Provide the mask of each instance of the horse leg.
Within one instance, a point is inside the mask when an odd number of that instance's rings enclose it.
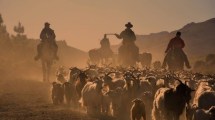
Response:
[[[51,66],[49,62],[47,62],[46,77],[47,82],[49,82],[49,79]]]
[[[45,62],[42,61],[42,66],[43,78],[44,83],[46,80],[46,66]]]
[[[51,69],[51,62],[48,62],[47,65],[46,78],[47,82],[49,82],[50,73]]]
[[[105,58],[101,58],[102,64],[105,64],[106,66]]]

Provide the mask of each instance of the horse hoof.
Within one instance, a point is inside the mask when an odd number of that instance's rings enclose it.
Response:
[[[38,56],[37,56],[33,58],[35,59],[33,60],[37,61],[41,58]]]

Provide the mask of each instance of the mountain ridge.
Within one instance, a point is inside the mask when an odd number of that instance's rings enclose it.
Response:
[[[187,54],[189,59],[193,62],[199,59],[203,59],[206,55],[211,53],[215,53],[215,33],[214,35],[215,27],[215,18],[212,18],[205,21],[196,23],[192,22],[185,25],[177,30],[171,31],[172,32],[164,31],[163,31],[146,35],[136,35],[137,37],[136,44],[139,48],[141,53],[144,52],[148,52],[152,53],[153,57],[153,61],[158,60],[162,61],[165,55],[165,53],[164,52],[170,39],[174,37],[177,31],[181,31],[182,33],[182,38],[185,42],[186,46],[185,46],[184,50]],[[112,46],[112,50],[116,52],[119,46],[120,45],[114,45],[116,46]]]

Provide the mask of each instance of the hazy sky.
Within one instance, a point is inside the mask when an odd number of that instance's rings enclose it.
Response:
[[[146,34],[164,31],[171,31],[182,27],[186,24],[192,22],[200,22],[215,17],[215,0],[0,0],[0,12],[2,15],[8,31],[14,35],[13,26],[18,24],[19,20],[25,27],[25,33],[30,38],[38,38],[45,21],[51,22],[51,26],[55,31],[58,40],[66,40],[68,44],[86,51],[92,48],[98,47],[100,39],[102,38],[104,33],[120,33],[125,28],[124,26],[129,20],[134,25],[133,30],[138,34]],[[122,41],[110,36],[111,44],[116,44]]]

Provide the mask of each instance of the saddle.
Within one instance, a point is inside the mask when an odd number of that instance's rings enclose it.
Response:
[[[184,60],[183,54],[183,50],[181,49],[172,49],[166,54],[167,60],[174,60],[179,58],[183,58]]]

